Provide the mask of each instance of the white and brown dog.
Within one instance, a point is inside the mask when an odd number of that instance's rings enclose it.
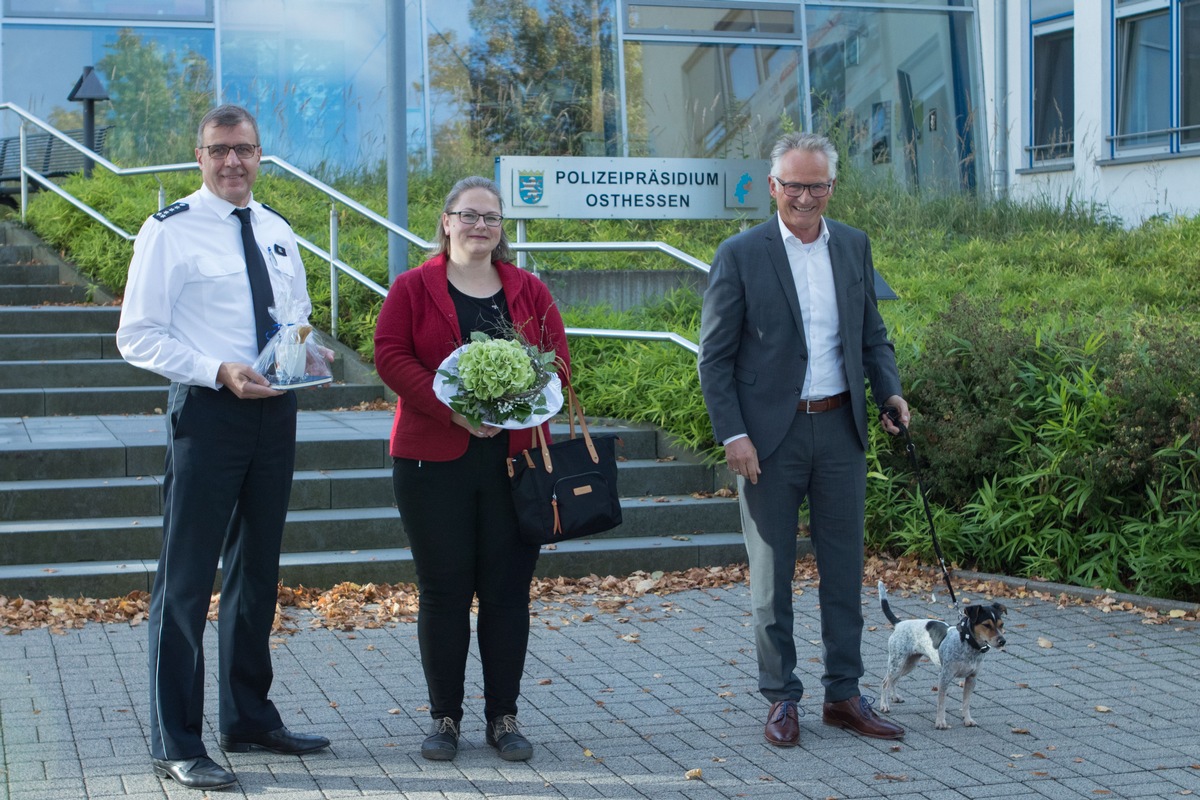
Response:
[[[976,726],[968,705],[986,652],[993,648],[1002,649],[1006,644],[1003,628],[1003,617],[1007,609],[1000,603],[965,606],[962,618],[954,629],[945,622],[932,619],[899,620],[890,608],[884,584],[880,580],[878,590],[882,611],[895,627],[888,643],[888,660],[887,673],[883,683],[880,710],[888,713],[892,702],[903,702],[895,689],[901,677],[912,671],[923,655],[940,668],[935,728],[948,729],[945,712],[947,689],[953,680],[964,678],[962,709],[965,726]]]

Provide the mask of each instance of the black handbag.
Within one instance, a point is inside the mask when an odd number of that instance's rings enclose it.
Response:
[[[535,429],[533,447],[509,459],[508,472],[519,525],[519,537],[527,543],[539,545],[588,536],[609,530],[621,524],[622,515],[617,488],[616,436],[607,433],[593,437],[588,430],[582,409],[571,386],[566,384],[570,438],[553,444],[547,442],[540,425]],[[576,439],[574,421],[577,413],[582,436]]]

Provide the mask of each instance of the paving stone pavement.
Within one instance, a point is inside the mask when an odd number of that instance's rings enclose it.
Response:
[[[957,688],[951,690],[949,731],[934,730],[934,668],[925,663],[906,679],[907,702],[894,708],[890,718],[908,728],[903,742],[867,740],[820,723],[819,626],[816,591],[800,588],[795,600],[802,675],[807,685],[800,748],[778,749],[761,737],[768,703],[758,695],[747,586],[639,597],[614,614],[581,595],[536,605],[519,720],[536,749],[532,762],[502,762],[484,742],[479,663],[472,654],[462,749],[454,762],[425,762],[417,752],[429,719],[413,623],[375,630],[337,631],[309,628],[306,612],[297,613],[298,633],[275,638],[275,700],[291,728],[331,737],[331,750],[295,759],[263,753],[225,754],[215,746],[215,629],[208,630],[208,742],[213,759],[237,772],[238,784],[211,797],[293,800],[372,797],[442,800],[477,798],[636,798],[710,800],[729,798],[925,798],[932,800],[1003,798],[1164,798],[1200,794],[1200,738],[1193,727],[1200,694],[1200,623],[1145,625],[1137,615],[1032,599],[1006,600],[1009,647],[988,655],[971,708],[979,727],[962,727]],[[200,798],[203,794],[154,777],[149,767],[144,626],[92,624],[60,635],[40,629],[0,638],[0,800]],[[864,694],[878,691],[889,631],[870,588],[865,586]],[[948,607],[895,595],[892,604],[901,616],[946,616]]]

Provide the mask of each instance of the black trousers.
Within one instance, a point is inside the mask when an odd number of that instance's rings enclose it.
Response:
[[[470,640],[470,611],[473,598],[478,597],[477,637],[483,673],[486,720],[516,713],[529,636],[529,589],[540,548],[520,542],[505,464],[508,446],[507,433],[488,439],[472,438],[466,454],[453,462],[437,462],[395,459],[393,474],[395,495],[416,566],[419,588],[418,642],[429,693],[432,718],[450,717],[457,722],[463,718],[464,683]]]
[[[169,423],[164,490],[164,539],[151,596],[149,642],[151,753],[158,759],[184,759],[203,755],[204,666],[203,635],[219,557],[223,560],[219,622],[219,731],[237,735],[274,730],[283,723],[268,695],[273,679],[268,639],[276,607],[279,555],[294,467],[297,403],[293,393],[263,400],[241,400],[228,391],[172,384],[169,393]]]

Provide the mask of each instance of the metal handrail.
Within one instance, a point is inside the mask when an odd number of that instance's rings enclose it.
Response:
[[[433,249],[433,244],[382,216],[357,201],[277,156],[263,156],[260,162],[272,165],[326,196],[330,202],[330,248],[326,250],[297,234],[297,243],[329,264],[331,288],[331,335],[337,336],[339,276],[344,275],[386,299],[387,289],[340,259],[337,254],[339,227],[337,208],[339,203],[373,223],[423,249]],[[20,131],[21,219],[25,222],[28,203],[28,181],[32,180],[60,197],[77,209],[125,240],[133,241],[137,235],[126,231],[28,165],[25,143],[27,123],[37,127],[116,175],[144,175],[197,169],[198,165],[192,162],[138,167],[121,167],[62,133],[48,123],[14,103],[0,103],[0,111],[10,111],[22,119]],[[510,248],[516,251],[538,252],[549,251],[569,252],[654,251],[663,253],[705,273],[710,269],[707,264],[664,242],[510,242]],[[695,354],[699,347],[678,334],[664,331],[625,331],[584,328],[566,328],[567,335],[671,342]],[[159,205],[165,205],[161,183]]]

